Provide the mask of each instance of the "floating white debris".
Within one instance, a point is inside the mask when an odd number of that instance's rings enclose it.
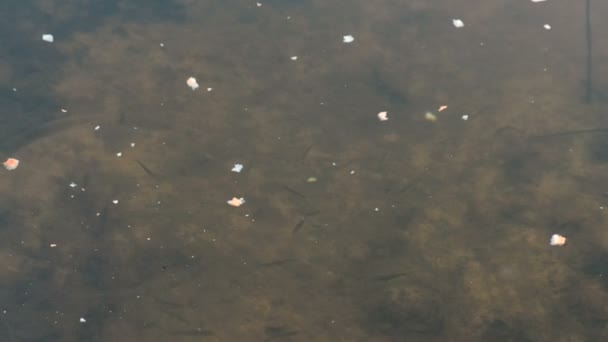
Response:
[[[55,248],[57,245],[58,244],[52,243],[49,245],[51,248]]]
[[[382,111],[377,114],[378,119],[381,121],[386,121],[388,120],[387,111]]]
[[[551,236],[550,243],[551,246],[563,246],[566,242],[567,238],[558,234],[555,234]]]
[[[469,119],[469,115],[462,115],[462,120],[467,121]]]
[[[237,164],[239,163],[235,164],[231,170],[233,172],[240,173],[242,170],[244,166],[241,164]]]
[[[210,87],[206,89],[208,90],[207,91],[209,92],[213,90],[214,89]]]
[[[94,127],[94,130],[97,131],[100,129],[100,125],[98,125]]]
[[[447,105],[443,105],[438,108],[438,112],[440,112],[448,108],[448,107]]]
[[[115,199],[115,200],[112,201],[113,204],[118,204],[119,201]]]
[[[82,317],[79,319],[80,323],[86,323],[86,319]]]
[[[164,43],[161,42],[160,45],[161,48],[164,48]]]
[[[343,36],[343,42],[346,43],[352,43],[354,41],[354,37],[351,35],[347,35]]]
[[[3,164],[6,169],[10,171],[11,170],[13,170],[17,168],[19,164],[19,160],[18,160],[14,158],[8,158]]]
[[[199,85],[194,77],[189,77],[191,78],[188,78],[187,82],[186,82],[189,87],[194,91],[195,90],[199,87]]]
[[[262,3],[258,2],[256,4],[257,7],[261,7],[262,5]]]
[[[435,115],[431,112],[426,112],[425,115],[425,119],[428,121],[435,122],[437,119],[436,115]]]
[[[47,42],[52,43],[54,40],[54,38],[52,34],[43,34],[42,36],[42,40]]]
[[[72,182],[68,185],[72,188],[73,188],[77,187],[77,183],[73,182]]]
[[[136,144],[133,142],[131,143],[130,144],[131,147],[135,147]]]
[[[547,1],[545,0],[531,0],[531,2],[535,3]]]
[[[122,156],[122,152],[120,152],[116,153],[117,158],[118,157],[121,157]]]
[[[66,113],[67,113],[67,110],[62,108],[61,111],[61,112]]]
[[[291,60],[296,61],[298,58],[298,56],[294,56],[290,57]]]
[[[548,24],[546,24],[543,26],[546,30],[550,30],[551,28],[552,27]]]
[[[235,207],[239,207],[245,203],[246,202],[244,198],[238,198],[234,197],[230,200],[226,202],[231,206]]]
[[[461,28],[464,27],[464,22],[460,19],[453,19],[452,21],[454,26],[457,28]]]

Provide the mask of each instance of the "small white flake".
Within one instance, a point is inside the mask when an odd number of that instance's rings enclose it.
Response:
[[[82,317],[79,319],[80,323],[86,323],[86,319]]]
[[[77,185],[77,183],[73,182],[72,181],[69,185],[70,187],[75,188]]]
[[[386,121],[388,120],[388,116],[386,115],[389,114],[385,111],[382,111],[377,114],[378,119],[381,121]]]
[[[111,201],[113,202],[111,203],[118,204],[119,201],[115,199],[116,200]]]
[[[62,108],[61,111],[61,112],[66,113],[67,113],[67,110]]]
[[[298,58],[298,56],[293,56],[292,55],[291,60],[296,61]]]
[[[53,35],[51,34],[43,34],[42,36],[42,40],[50,43],[53,43],[54,39]]]
[[[256,4],[257,7],[261,7],[262,5],[262,3],[258,2]]]
[[[355,174],[355,170],[351,170],[350,173],[351,175]]]
[[[208,90],[206,91],[210,92],[214,89],[210,87],[206,89]]]
[[[351,35],[347,35],[343,36],[343,42],[346,43],[352,43],[354,41],[354,37]]]
[[[452,21],[454,26],[457,28],[461,28],[464,27],[464,24],[462,20],[460,19],[453,19]]]
[[[550,241],[550,245],[553,246],[563,246],[566,242],[567,238],[558,234],[553,234],[551,237]]]
[[[50,248],[55,248],[57,245],[58,244],[52,243],[48,246],[50,246]]]
[[[98,125],[94,127],[94,130],[97,131],[100,129],[100,125]]]
[[[195,90],[199,87],[199,85],[194,77],[189,77],[191,78],[188,78],[187,82],[186,82],[189,87],[194,91]]]
[[[121,157],[122,156],[122,152],[120,152],[116,153],[117,158],[118,157]]]
[[[161,42],[160,45],[161,48],[164,48],[164,43]]]
[[[242,170],[244,166],[241,164],[237,164],[239,163],[235,164],[231,170],[233,172],[240,173]]]
[[[133,141],[130,145],[131,147],[135,147],[135,143]]]
[[[543,2],[547,0],[531,0],[531,2],[536,3]]]
[[[548,24],[546,24],[543,26],[546,30],[550,30],[551,28],[552,27]]]
[[[246,202],[244,198],[239,198],[233,197],[232,199],[227,201],[227,204],[234,207],[239,207],[245,203]]]
[[[3,164],[5,168],[5,169],[10,171],[16,169],[18,166],[20,162],[18,159],[12,158],[8,158]]]
[[[469,119],[469,115],[462,115],[462,120],[467,121]]]

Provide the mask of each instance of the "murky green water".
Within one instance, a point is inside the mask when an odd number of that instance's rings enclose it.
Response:
[[[0,341],[600,341],[608,338],[608,160],[608,43],[602,38],[608,31],[602,13],[608,13],[608,3],[591,0],[592,62],[587,59],[585,3],[556,1],[355,1],[231,1],[95,1],[89,2],[13,1],[0,12],[0,157],[20,159],[17,170],[0,172]],[[568,237],[562,248],[548,245],[553,233]],[[235,196],[247,201],[236,209],[225,202]],[[185,83],[193,75],[201,86],[193,91]],[[53,44],[40,39],[46,32],[55,35]],[[388,110],[389,121],[379,121],[376,114]],[[245,164],[242,173],[230,172],[235,163]],[[466,26],[456,29],[451,19],[461,19]],[[424,119],[428,110],[438,118],[435,122]],[[353,43],[343,43],[343,35],[353,35]]]

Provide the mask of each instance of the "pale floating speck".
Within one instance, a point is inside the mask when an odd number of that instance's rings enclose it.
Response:
[[[49,245],[51,248],[55,248],[57,245],[58,244],[52,243]]]
[[[261,7],[262,5],[262,3],[258,2],[256,4],[257,7]]]
[[[551,246],[563,246],[566,242],[567,238],[558,234],[555,234],[551,236],[550,243]]]
[[[354,41],[354,37],[351,35],[347,35],[343,36],[343,42],[346,43],[352,43]]]
[[[298,56],[293,56],[292,55],[291,60],[296,61],[298,58]]]
[[[453,19],[452,21],[454,26],[457,28],[461,28],[464,27],[464,22],[460,19]]]
[[[206,89],[208,90],[207,91],[209,92],[213,90],[214,89],[210,87]]]
[[[80,323],[86,323],[86,319],[82,317],[79,319]]]
[[[8,158],[3,164],[7,171],[8,170],[13,170],[17,168],[19,164],[19,160],[18,160],[14,158]]]
[[[548,24],[546,24],[543,26],[546,30],[550,30],[551,28],[552,27]]]
[[[317,182],[318,179],[315,177],[310,177],[308,178],[307,179],[307,183],[313,183]]]
[[[115,199],[115,200],[112,201],[113,204],[118,204],[119,201]]]
[[[62,108],[61,111],[61,112],[66,113],[67,113],[67,110]]]
[[[164,43],[160,42],[162,43],[159,44],[161,48],[164,48]]]
[[[68,185],[72,188],[73,188],[77,187],[77,183],[73,182],[72,182]]]
[[[425,115],[425,119],[428,121],[433,122],[437,121],[437,117],[431,112],[426,112]]]
[[[52,34],[43,34],[42,36],[42,40],[47,42],[52,43],[54,40],[54,38]]]
[[[122,156],[122,152],[120,152],[116,153],[117,158],[118,157],[121,157]]]
[[[231,170],[233,172],[240,173],[242,170],[244,166],[241,164],[237,164],[239,163],[235,164]]]
[[[97,131],[100,129],[100,126],[98,125],[94,127],[94,130]]]
[[[130,144],[131,147],[135,147],[136,144],[133,142],[131,143]]]
[[[378,119],[381,121],[386,121],[388,120],[387,111],[382,111],[377,114]]]
[[[244,198],[239,198],[233,197],[232,199],[227,201],[227,203],[231,206],[235,207],[239,207],[245,203],[246,202]]]
[[[448,108],[448,107],[447,105],[443,105],[438,108],[438,112],[440,112]]]
[[[531,2],[536,3],[543,2],[547,0],[531,0]]]
[[[355,174],[356,171],[355,170],[351,170],[350,173],[351,175]]]
[[[199,85],[194,77],[189,77],[191,78],[188,78],[187,82],[186,82],[189,87],[194,91],[195,90],[199,87]]]
[[[462,120],[467,121],[469,119],[469,115],[462,115]]]

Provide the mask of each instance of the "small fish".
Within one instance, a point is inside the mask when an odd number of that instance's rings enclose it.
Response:
[[[305,222],[305,220],[304,218],[300,218],[300,219],[293,228],[292,230],[292,234],[295,234],[301,229]]]
[[[198,328],[200,329],[184,330],[176,330],[168,332],[172,335],[189,336],[209,336],[214,334],[213,331],[209,330],[202,329]]]
[[[265,267],[280,266],[290,262],[296,261],[296,259],[290,258],[286,258],[284,259],[280,259],[262,263],[259,265]]]
[[[286,185],[283,185],[283,188],[295,195],[304,199],[306,199],[306,196],[305,196],[301,193]]]
[[[396,273],[381,275],[376,276],[372,277],[372,280],[377,281],[388,281],[401,277],[405,276],[409,273],[401,272],[400,273]]]
[[[136,161],[143,170],[150,176],[156,178],[158,177],[158,174],[157,174],[151,170],[144,164],[140,160],[136,160]]]

